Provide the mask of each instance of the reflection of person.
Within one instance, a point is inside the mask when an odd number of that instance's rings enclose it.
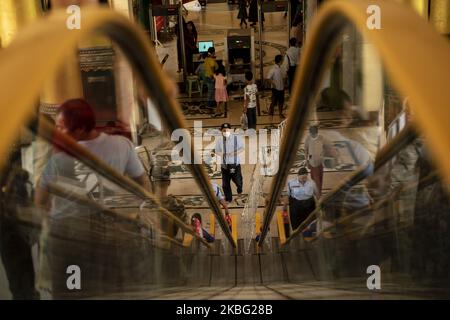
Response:
[[[8,164],[0,178],[0,194],[2,210],[0,214],[0,252],[10,291],[14,300],[33,299],[39,299],[39,293],[35,288],[35,274],[33,266],[32,252],[30,240],[30,233],[21,230],[21,224],[17,218],[17,214],[21,206],[29,207],[30,197],[27,186],[29,183],[29,177],[28,172],[22,169],[20,158],[20,149],[13,152]]]
[[[317,189],[314,181],[308,179],[308,172],[306,168],[303,167],[298,170],[298,177],[288,181],[287,186],[287,198],[284,199],[284,204],[283,211],[286,212],[289,204],[289,212],[291,224],[293,230],[297,229],[301,224],[316,208],[314,196],[317,196]]]
[[[327,87],[321,91],[320,95],[320,99],[318,103],[318,108],[331,108],[339,110],[345,111],[351,100],[348,94],[343,90],[338,88],[332,87]]]
[[[369,122],[361,121],[360,112],[356,106],[353,106],[349,95],[343,90],[338,88],[328,87],[321,91],[319,107],[331,107],[334,111],[342,127],[339,131],[335,130],[326,130],[326,136],[329,141],[338,141],[346,147],[342,150],[345,152],[345,148],[349,153],[348,163],[340,163],[340,165],[346,165],[354,171],[360,171],[363,176],[369,176],[374,172],[373,160],[379,147],[378,128]],[[334,201],[332,206],[325,210],[331,220],[337,218],[344,212],[352,212],[356,209],[369,205],[369,198],[365,191],[358,187],[352,185],[344,184],[340,190],[339,199]],[[360,127],[352,128],[355,124],[364,125],[364,130]],[[339,147],[336,154],[341,152]]]
[[[149,190],[149,183],[144,168],[135,151],[132,142],[122,136],[105,134],[95,130],[96,123],[94,111],[90,105],[85,101],[81,99],[73,99],[65,102],[59,107],[56,122],[57,129],[67,134],[76,140],[80,144],[120,173],[128,176]],[[58,161],[67,157],[63,156],[57,156],[60,158],[49,162],[36,189],[36,195],[39,206],[48,203],[49,196],[45,182],[51,180],[50,175],[60,172],[61,168],[60,164],[64,164],[64,161]]]
[[[202,219],[200,214],[198,213],[194,213],[191,218],[191,225],[196,233],[201,237],[203,238],[208,242],[214,242],[214,237],[209,234],[202,226]]]
[[[99,218],[99,214],[93,209],[82,205],[70,199],[54,196],[50,197],[50,183],[55,183],[75,193],[86,194],[85,188],[76,177],[74,159],[64,152],[56,151],[49,160],[38,182],[35,192],[35,201],[37,206],[49,212],[44,218],[40,244],[42,252],[41,259],[42,264],[48,259],[51,271],[51,278],[53,298],[60,298],[74,293],[69,291],[66,285],[66,276],[65,272],[68,264],[73,263],[79,265],[82,270],[86,270],[85,287],[87,291],[79,292],[80,295],[88,294],[90,289],[96,290],[103,285],[98,281],[99,277],[105,278],[108,283],[113,280],[113,275],[108,273],[101,267],[105,262],[105,256],[97,254],[108,252],[112,245],[108,239],[114,237],[111,233],[112,227],[100,234],[90,232],[93,225],[103,226],[105,222]],[[125,174],[146,188],[149,188],[147,176],[130,140],[120,136],[113,136],[97,131],[94,111],[87,102],[81,99],[73,99],[65,102],[59,107],[56,122],[56,128],[76,140],[81,145],[121,174]],[[111,263],[119,263],[113,251],[107,259]],[[91,255],[96,259],[84,259]]]
[[[241,170],[239,153],[243,152],[244,146],[241,137],[231,133],[231,126],[228,122],[221,125],[222,137],[217,137],[216,140],[215,151],[218,157],[221,157],[222,188],[225,194],[225,199],[228,203],[232,201],[231,179],[236,185],[238,194],[242,194],[243,180]]]
[[[34,149],[33,158],[34,156],[33,162],[34,166],[33,171],[33,185],[36,186],[38,180],[42,173],[45,167],[48,160],[51,156],[54,148],[48,141],[38,135],[36,137],[36,145]],[[45,119],[45,120],[53,125],[55,124],[54,119],[47,114],[41,114],[41,117]]]
[[[205,79],[208,90],[207,95],[207,103],[210,108],[215,106],[215,86],[214,77],[215,71],[218,67],[218,65],[216,61],[215,53],[215,49],[214,47],[210,47],[209,49],[208,47],[208,54],[204,61],[205,75]]]
[[[184,204],[178,199],[174,196],[168,194],[168,189],[170,185],[170,169],[166,166],[162,166],[156,165],[151,167],[150,172],[152,187],[155,195],[163,207],[185,222],[187,222],[187,216]],[[163,216],[161,220],[161,229],[170,237],[174,237],[178,234],[179,226],[164,216]]]
[[[310,127],[308,136],[306,137],[305,144],[305,152],[306,158],[308,162],[308,166],[310,170],[312,180],[316,183],[318,194],[318,198],[320,198],[322,189],[323,173],[323,163],[325,154],[328,153],[335,158],[336,153],[330,141],[320,134],[318,134],[318,126],[314,125]]]

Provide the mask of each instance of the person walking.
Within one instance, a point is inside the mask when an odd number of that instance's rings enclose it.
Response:
[[[172,213],[181,220],[187,224],[187,216],[185,207],[182,201],[176,197],[167,193],[171,182],[170,175],[170,170],[168,166],[153,165],[150,170],[150,176],[153,190],[156,197],[163,207]],[[166,235],[172,238],[175,238],[180,228],[173,220],[164,216],[161,216],[161,230],[166,233]]]
[[[231,181],[233,181],[237,188],[237,193],[240,195],[243,189],[243,180],[241,171],[240,158],[239,154],[243,151],[244,145],[240,136],[232,133],[231,126],[228,122],[221,125],[222,137],[217,137],[216,139],[215,152],[221,160],[222,186],[225,195],[225,199],[228,203],[232,201],[232,196]]]
[[[283,113],[284,99],[284,79],[283,72],[281,66],[283,59],[282,55],[275,55],[275,63],[273,67],[269,71],[267,78],[271,80],[272,88],[272,100],[269,109],[269,116],[273,117],[275,105],[278,105],[280,118],[285,118]]]
[[[223,114],[225,109],[225,104],[228,100],[228,96],[226,87],[227,81],[225,69],[224,65],[220,65],[218,69],[216,70],[214,75],[215,85],[215,100],[217,104],[217,110],[215,116],[219,116]]]
[[[316,185],[318,194],[318,198],[320,198],[321,194],[323,178],[323,173],[324,169],[323,165],[324,159],[325,154],[327,153],[334,157],[336,156],[336,151],[330,141],[318,133],[318,125],[312,125],[309,129],[309,133],[305,141],[305,152],[306,158],[308,162],[308,167],[310,170],[312,179]]]
[[[202,218],[200,213],[194,213],[191,217],[191,225],[195,233],[202,238],[203,238],[209,243],[214,242],[215,238],[204,229],[202,225]]]
[[[225,219],[231,231],[231,226],[232,224],[230,215],[228,205],[225,199],[225,197],[221,189],[216,183],[212,182],[211,183],[212,187],[217,199],[222,206],[225,212]]]
[[[186,24],[186,28],[184,36],[185,40],[185,44],[186,64],[186,72],[188,75],[192,75],[194,71],[193,62],[193,55],[198,52],[197,45],[197,40],[198,36],[197,31],[195,25],[192,21],[188,21]]]
[[[248,26],[246,20],[247,18],[248,20],[247,8],[248,4],[247,0],[239,0],[239,6],[238,19],[240,19],[240,28],[241,26],[241,29],[244,24],[246,29]]]
[[[205,79],[208,90],[207,93],[207,103],[208,107],[213,108],[215,105],[215,85],[214,78],[215,70],[218,69],[218,65],[216,61],[215,52],[215,48],[211,46],[208,50],[208,54],[204,61]]]
[[[291,225],[293,230],[296,230],[301,224],[308,217],[310,213],[314,211],[316,207],[314,196],[317,196],[317,189],[315,183],[310,179],[308,179],[308,171],[305,167],[301,167],[298,172],[298,177],[289,180],[287,184],[287,196],[284,200],[283,213],[287,212],[288,205],[289,207],[289,213]]]
[[[256,85],[253,80],[253,74],[251,71],[247,71],[245,74],[247,84],[244,90],[244,104],[243,113],[247,114],[248,124],[248,129],[256,129],[257,117],[256,111],[257,103],[257,94],[258,90]]]

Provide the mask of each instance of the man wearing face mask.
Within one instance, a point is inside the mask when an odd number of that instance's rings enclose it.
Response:
[[[317,196],[317,190],[315,182],[309,179],[308,178],[308,171],[305,167],[301,167],[298,172],[298,177],[289,180],[287,186],[287,198],[284,199],[283,211],[286,212],[289,204],[289,213],[291,225],[293,230],[297,229],[301,224],[316,208],[314,196]]]
[[[243,141],[238,135],[232,134],[230,123],[225,123],[221,125],[222,137],[217,137],[216,140],[215,151],[217,155],[221,160],[222,183],[222,187],[225,195],[225,199],[228,203],[232,201],[231,179],[234,182],[237,188],[237,193],[242,194],[243,183],[242,172],[241,174],[240,158],[239,154],[243,151],[244,147]]]
[[[328,140],[318,133],[318,125],[312,125],[309,129],[309,133],[305,141],[305,155],[308,162],[308,166],[310,170],[312,179],[315,183],[317,187],[318,193],[318,198],[322,197],[321,196],[322,185],[323,177],[323,163],[325,154],[327,153],[334,157],[336,156],[336,152],[334,147],[332,145]]]

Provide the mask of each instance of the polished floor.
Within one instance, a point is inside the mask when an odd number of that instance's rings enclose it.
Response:
[[[336,282],[317,281],[311,282],[304,282],[300,284],[290,283],[277,283],[265,285],[255,285],[220,287],[211,286],[195,288],[175,287],[146,291],[146,290],[121,293],[104,297],[99,297],[96,299],[150,299],[173,300],[203,300],[207,299],[216,300],[321,300],[420,300],[432,298],[425,293],[422,288],[415,290],[408,288],[408,293],[399,288],[398,284],[384,282],[382,291],[370,290],[361,287],[361,281],[356,280],[343,280],[337,286]]]

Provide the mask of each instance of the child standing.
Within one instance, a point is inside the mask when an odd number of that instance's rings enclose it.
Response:
[[[224,105],[228,100],[228,96],[226,86],[227,81],[226,80],[226,74],[225,69],[223,65],[220,65],[218,69],[215,72],[214,78],[215,80],[215,98],[217,105],[217,110],[215,116],[219,116],[223,114],[224,112],[224,108],[222,108],[222,104]]]
[[[253,74],[250,70],[245,73],[245,77],[247,84],[244,90],[244,104],[243,113],[246,113],[248,121],[248,128],[256,130],[257,114],[256,116],[257,98],[257,90],[258,92],[257,86],[253,81]]]

